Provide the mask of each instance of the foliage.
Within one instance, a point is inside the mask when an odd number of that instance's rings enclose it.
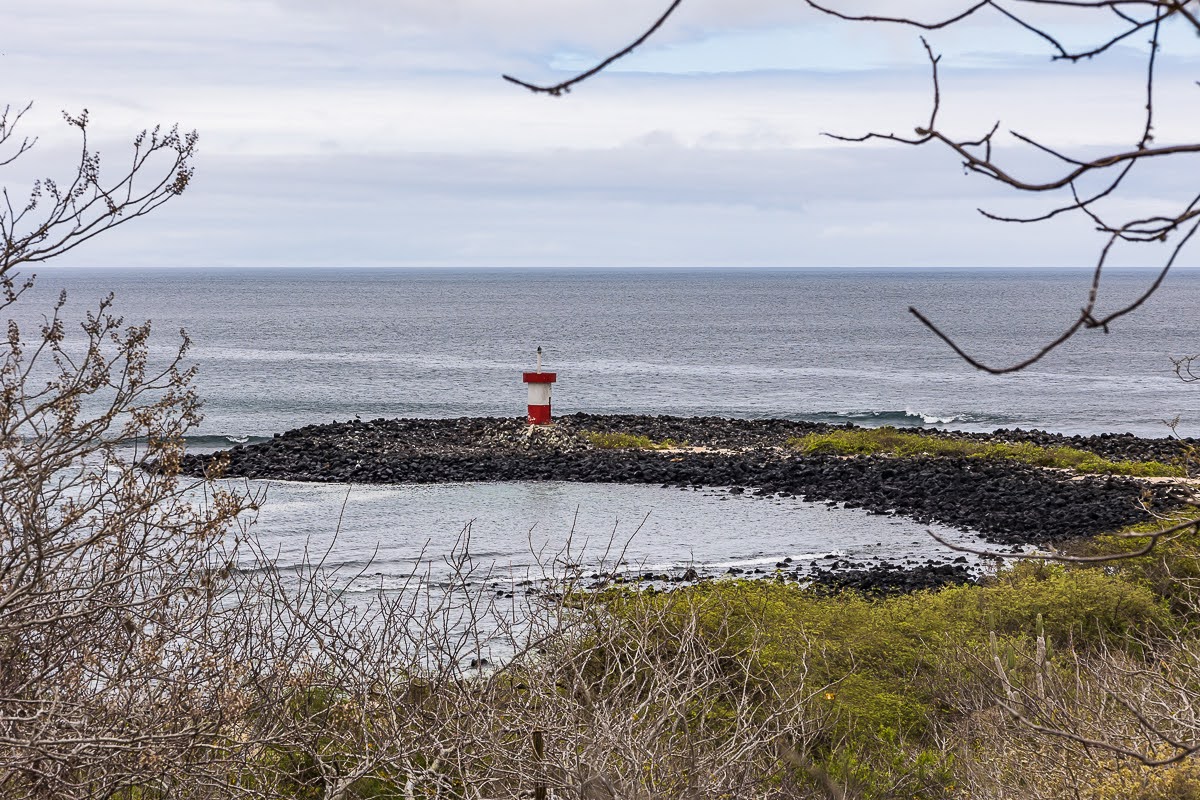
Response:
[[[619,432],[607,432],[581,431],[581,435],[593,446],[602,449],[628,449],[663,450],[680,448],[688,446],[686,442],[678,442],[670,438],[657,442],[644,435]]]
[[[992,634],[998,635],[1016,681],[1026,674],[1028,659],[1020,658],[1040,631],[1051,644],[1051,659],[1110,645],[1140,649],[1129,632],[1171,629],[1171,619],[1162,602],[1147,589],[1097,569],[1070,569],[1063,566],[1023,563],[1006,570],[984,587],[964,586],[874,600],[852,592],[826,597],[798,587],[766,581],[715,581],[664,595],[615,590],[607,598],[608,609],[622,622],[654,613],[667,626],[661,637],[669,644],[678,619],[697,619],[727,658],[747,659],[743,667],[758,685],[810,694],[826,705],[827,720],[812,752],[824,773],[868,797],[937,797],[954,783],[954,755],[939,746],[940,736],[1000,688],[990,671]]]
[[[1168,600],[1177,614],[1190,619],[1195,608],[1196,592],[1200,585],[1200,530],[1196,526],[1186,527],[1178,533],[1158,538],[1150,552],[1142,555],[1134,555],[1144,548],[1148,537],[1167,527],[1197,518],[1197,508],[1190,506],[1175,511],[1172,515],[1131,526],[1116,533],[1099,536],[1080,544],[1076,549],[1082,555],[1090,557],[1118,557],[1110,563],[1109,569],[1148,588],[1157,595]]]
[[[938,457],[958,457],[1016,461],[1036,466],[1069,469],[1086,473],[1116,474],[1143,477],[1181,477],[1186,475],[1182,466],[1153,461],[1111,461],[1091,452],[1069,447],[1042,447],[1031,443],[981,442],[971,439],[951,438],[898,430],[891,426],[875,429],[850,428],[789,439],[789,446],[804,454],[923,456]]]
[[[1155,769],[1133,762],[1112,762],[1106,770],[1099,771],[1086,796],[1093,800],[1200,800],[1200,763],[1186,762]]]

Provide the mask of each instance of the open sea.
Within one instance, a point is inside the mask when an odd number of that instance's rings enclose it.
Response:
[[[109,291],[128,322],[153,320],[158,352],[169,353],[182,327],[191,335],[206,417],[189,441],[197,451],[226,447],[312,423],[384,417],[524,416],[526,397],[519,373],[533,366],[535,348],[544,348],[546,369],[558,371],[553,411],[762,417],[985,430],[1016,426],[1070,433],[1131,432],[1146,436],[1168,436],[1166,421],[1178,418],[1179,435],[1200,436],[1200,388],[1176,379],[1170,360],[1200,350],[1194,318],[1200,305],[1200,271],[1178,271],[1145,307],[1104,332],[1088,330],[1024,373],[996,377],[972,370],[906,312],[910,304],[929,315],[969,350],[990,363],[1021,359],[1069,325],[1086,299],[1090,272],[1057,270],[447,270],[367,269],[141,270],[45,268],[32,291],[7,313],[25,326],[39,322],[63,288],[69,293],[65,319],[77,319]],[[327,550],[353,592],[387,588],[415,569],[434,570],[470,523],[473,556],[500,581],[521,579],[570,543],[590,564],[615,557],[656,570],[686,566],[771,568],[780,558],[811,559],[835,552],[861,558],[926,557],[938,548],[916,523],[800,501],[629,486],[540,483],[354,487],[277,482],[269,485],[256,530],[264,548],[285,564],[301,561],[305,548]],[[1109,274],[1101,295],[1101,312],[1137,295],[1153,276],[1132,270]]]

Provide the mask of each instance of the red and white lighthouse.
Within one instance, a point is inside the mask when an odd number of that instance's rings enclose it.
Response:
[[[528,423],[538,425],[551,423],[551,389],[556,380],[556,372],[542,372],[542,349],[539,345],[537,349],[537,369],[533,372],[523,372],[523,382],[528,385]]]

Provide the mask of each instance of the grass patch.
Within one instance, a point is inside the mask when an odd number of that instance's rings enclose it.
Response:
[[[654,441],[644,435],[638,435],[620,432],[604,432],[582,431],[581,435],[595,447],[603,449],[627,449],[660,450],[671,449],[688,446],[686,442],[679,442],[670,438],[659,441]]]
[[[789,446],[803,454],[872,455],[961,457],[1016,461],[1037,466],[1069,469],[1084,473],[1110,474],[1140,477],[1185,477],[1185,470],[1182,466],[1155,461],[1112,461],[1091,452],[1069,447],[1044,447],[1030,443],[981,442],[972,440],[943,438],[899,431],[891,426],[875,429],[844,429],[788,439]]]

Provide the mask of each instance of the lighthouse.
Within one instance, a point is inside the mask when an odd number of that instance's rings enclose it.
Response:
[[[542,372],[542,349],[539,345],[537,349],[537,367],[535,372],[523,372],[523,382],[528,385],[528,409],[527,422],[532,425],[542,425],[551,423],[551,389],[556,380],[556,372]]]

